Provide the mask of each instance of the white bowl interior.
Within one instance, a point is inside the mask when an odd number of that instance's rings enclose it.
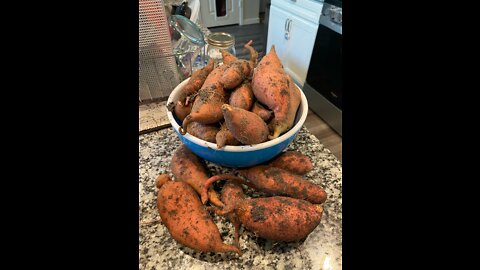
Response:
[[[230,146],[228,145],[218,149],[216,144],[205,141],[198,138],[187,133],[183,136],[188,140],[198,145],[210,148],[218,151],[237,152],[243,152],[254,151],[270,147],[284,141],[292,136],[301,129],[306,119],[308,112],[308,103],[306,98],[302,90],[296,85],[300,91],[301,95],[301,102],[295,118],[295,125],[288,131],[277,138],[258,144],[252,145]],[[180,83],[171,93],[167,101],[167,105],[174,101],[179,94],[181,90],[188,82],[190,78],[188,78]],[[167,115],[170,122],[173,128],[178,132],[180,127],[174,118],[173,114],[167,108]]]

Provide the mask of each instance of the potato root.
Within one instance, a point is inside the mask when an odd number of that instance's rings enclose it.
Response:
[[[156,181],[159,188],[157,196],[157,208],[163,223],[167,228],[170,234],[178,243],[198,251],[207,252],[235,252],[240,255],[242,254],[240,250],[237,246],[229,245],[223,243],[220,233],[207,210],[204,207],[194,189],[188,184],[184,182],[168,181],[168,177],[158,177],[163,181]]]
[[[313,166],[310,158],[297,151],[285,151],[280,154],[267,163],[268,165],[276,167],[301,175],[305,174],[313,169]]]

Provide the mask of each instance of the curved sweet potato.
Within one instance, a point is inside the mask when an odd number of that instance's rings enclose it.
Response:
[[[206,79],[202,87],[198,92],[196,97],[190,114],[186,116],[179,131],[182,135],[186,134],[186,129],[189,123],[194,121],[206,124],[211,124],[219,122],[224,117],[220,106],[226,102],[226,93],[219,81],[220,77],[228,66],[222,65],[213,70]]]
[[[291,128],[294,122],[296,113],[301,101],[301,95],[299,91],[288,74],[286,74],[276,53],[273,44],[270,52],[260,61],[253,74],[252,85],[252,89],[257,100],[265,105],[274,112],[274,118],[270,124],[273,134],[268,137],[273,140]]]
[[[203,206],[198,196],[191,186],[184,182],[165,181],[156,183],[159,188],[157,196],[157,208],[163,223],[167,228],[172,238],[183,245],[198,251],[207,252],[235,252],[241,256],[241,252],[238,247],[223,243],[220,233],[207,210]]]
[[[251,88],[251,84],[247,81],[244,81],[242,84],[232,91],[229,98],[229,104],[234,107],[240,108],[245,110],[249,110],[252,106],[254,101],[254,97],[253,92]]]
[[[193,136],[194,136],[203,140],[214,143],[216,142],[216,136],[220,129],[219,128],[217,124],[204,124],[197,122],[192,122],[188,124],[187,128],[187,132]]]
[[[276,196],[274,197],[260,198],[243,200],[236,206],[235,213],[239,221],[243,224],[246,229],[256,233],[260,237],[271,240],[288,242],[301,240],[307,237],[319,224],[322,218],[323,210],[321,206],[312,204],[304,200],[287,197]]]
[[[221,108],[222,108],[226,126],[237,140],[244,144],[256,144],[264,142],[268,140],[268,135],[269,131],[267,126],[265,122],[257,115],[249,111],[238,108],[233,107],[227,104],[223,104]]]
[[[209,178],[206,170],[200,158],[190,151],[186,146],[182,144],[174,153],[170,164],[170,168],[176,180],[179,181],[185,182],[192,186],[197,193],[201,194],[203,188],[206,181]],[[208,197],[211,203],[219,207],[224,207],[224,204],[220,200],[216,192],[215,192],[211,186],[208,190]]]
[[[258,115],[267,123],[271,118],[273,114],[273,112],[272,111],[267,109],[263,106],[257,101],[253,104],[253,105],[251,109],[252,112]]]
[[[225,146],[226,145],[239,145],[241,144],[233,135],[230,131],[225,124],[221,124],[221,128],[220,129],[216,135],[216,143],[218,148],[221,148]]]
[[[252,40],[251,40],[243,46],[248,49],[250,53],[250,60],[238,59],[234,60],[233,56],[227,52],[221,54],[224,55],[224,63],[229,66],[222,75],[220,81],[224,88],[228,89],[232,89],[239,85],[245,78],[251,78],[253,74],[254,67],[255,67],[258,54],[251,45],[252,43]],[[225,56],[227,60],[225,61]]]
[[[313,166],[310,158],[297,151],[285,151],[270,161],[269,160],[268,165],[276,167],[292,172],[296,174],[302,175],[312,170]]]
[[[299,199],[303,199],[313,203],[319,204],[324,202],[327,197],[325,190],[319,186],[311,182],[304,179],[300,176],[285,170],[276,167],[272,167],[264,165],[260,165],[244,169],[238,169],[237,172],[242,176],[246,178],[259,190],[274,195],[278,195],[287,196]]]

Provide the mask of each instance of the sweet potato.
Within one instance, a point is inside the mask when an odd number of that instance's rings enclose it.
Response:
[[[246,81],[244,81],[241,85],[231,92],[229,99],[229,104],[234,107],[241,108],[245,110],[249,110],[252,106],[254,101],[254,97],[250,82]]]
[[[191,102],[187,105],[185,105],[185,101],[180,101],[180,100],[175,104],[174,111],[175,115],[179,118],[180,121],[183,121],[185,117],[189,114],[190,114],[192,107],[193,103]]]
[[[238,60],[238,58],[232,54],[230,53],[226,50],[221,50],[222,58],[222,59],[223,64],[229,64],[234,62]]]
[[[268,165],[276,167],[301,175],[305,174],[313,169],[313,166],[310,158],[297,151],[287,151],[282,153],[270,161],[269,160]]]
[[[301,240],[307,237],[319,224],[322,218],[323,210],[321,206],[312,204],[304,200],[287,197],[276,196],[272,197],[251,199],[244,200],[239,203],[235,209],[235,213],[238,219],[244,226],[248,230],[254,232],[259,236],[263,238],[275,241],[291,242]]]
[[[179,131],[182,135],[186,134],[186,129],[189,123],[194,121],[206,124],[211,124],[219,122],[223,117],[221,107],[226,101],[226,94],[222,85],[220,84],[219,79],[227,67],[225,64],[216,68],[209,74],[202,87],[198,92],[196,97],[190,114],[186,116]]]
[[[191,76],[189,81],[188,82],[181,91],[181,93],[178,97],[176,101],[177,101],[186,102],[183,104],[188,105],[189,101],[189,96],[193,95],[194,94],[201,88],[205,81],[208,76],[214,68],[214,61],[210,60],[207,65],[200,69],[194,72]],[[174,101],[175,107],[177,103],[177,102]]]
[[[227,104],[223,104],[222,109],[226,126],[237,140],[244,144],[256,144],[261,143],[267,141],[269,131],[267,126],[265,122],[257,115],[249,111],[238,108],[233,107]]]
[[[261,60],[253,72],[252,85],[252,89],[257,100],[265,105],[274,112],[274,118],[270,124],[272,132],[268,139],[274,139],[291,128],[294,122],[296,113],[301,101],[301,95],[299,91],[288,74],[284,70],[280,60],[275,51],[275,47],[273,44],[271,49],[267,55]]]
[[[235,252],[240,255],[242,254],[239,248],[235,246],[223,243],[220,233],[208,212],[201,203],[198,196],[192,187],[185,182],[169,181],[165,177],[161,177],[162,181],[156,181],[159,188],[157,198],[157,208],[163,223],[167,228],[172,238],[183,245],[198,251],[207,252]]]
[[[244,169],[238,169],[237,172],[242,176],[248,179],[258,190],[274,195],[278,195],[287,196],[299,199],[303,199],[313,203],[319,204],[324,202],[327,197],[325,190],[319,186],[309,181],[304,179],[300,176],[285,170],[276,167],[272,167],[265,165],[260,165]]]
[[[221,193],[221,201],[225,204],[226,208],[236,208],[237,204],[245,199],[245,195],[242,186],[239,184],[231,181],[227,181],[223,187]],[[235,230],[234,234],[235,240],[235,245],[239,248],[239,236],[240,222],[235,214],[236,213],[228,213],[227,216],[230,221],[233,225]]]
[[[221,52],[227,57],[227,61],[225,62],[225,56],[223,61],[229,66],[222,75],[220,82],[224,88],[228,89],[232,89],[239,85],[245,78],[250,78],[252,77],[258,54],[251,46],[253,40],[251,40],[243,46],[248,49],[250,53],[250,59],[249,61],[241,59],[234,60],[231,54]]]
[[[257,101],[253,104],[253,105],[251,109],[252,112],[258,115],[267,123],[271,118],[273,114],[273,112],[272,111],[267,109]]]
[[[186,146],[182,144],[174,153],[170,164],[170,168],[176,180],[179,181],[185,182],[191,185],[198,194],[201,194],[203,188],[206,181],[209,178],[206,170],[200,158],[190,151]],[[219,199],[217,194],[212,187],[209,187],[208,192],[208,197],[211,203],[219,207],[224,207],[224,205]]]
[[[187,132],[193,136],[194,136],[203,140],[214,143],[216,142],[216,136],[220,129],[219,128],[217,124],[204,124],[197,122],[192,122],[188,124],[187,128]]]
[[[223,122],[220,129],[216,135],[216,143],[218,148],[221,148],[225,146],[226,145],[239,145],[241,144],[233,135],[224,123]]]

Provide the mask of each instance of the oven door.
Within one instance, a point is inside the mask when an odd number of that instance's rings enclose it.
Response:
[[[342,54],[342,32],[341,25],[332,22],[328,17],[322,16],[320,22],[306,80],[306,82],[303,89],[308,100],[310,109],[318,115],[330,125],[330,126],[342,136]]]

